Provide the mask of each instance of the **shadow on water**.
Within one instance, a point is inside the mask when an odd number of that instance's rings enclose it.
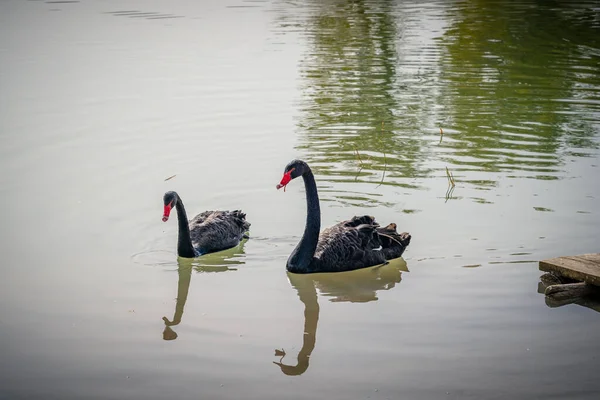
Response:
[[[315,347],[316,341],[316,334],[320,309],[318,301],[317,289],[321,296],[330,298],[330,302],[355,302],[362,303],[378,300],[377,292],[383,290],[389,290],[395,287],[401,280],[402,272],[409,272],[404,259],[398,258],[385,265],[341,273],[296,274],[288,273],[288,277],[291,284],[297,291],[300,299],[304,306],[304,318],[303,341],[301,349],[298,354],[296,365],[289,365],[282,363],[286,354],[285,350],[275,350],[275,355],[281,357],[279,362],[272,362],[279,366],[285,375],[301,375],[308,369],[310,357]]]
[[[382,184],[414,190],[424,187],[423,177],[445,180],[445,167],[450,166],[462,184],[476,190],[494,191],[502,177],[550,180],[563,178],[567,157],[587,157],[599,148],[598,115],[600,108],[600,40],[597,13],[591,11],[592,1],[543,3],[528,0],[499,4],[482,1],[461,3],[441,2],[425,6],[389,0],[316,1],[312,0],[290,9],[280,7],[279,30],[299,31],[309,43],[299,65],[302,93],[298,123],[299,149],[318,175],[322,200],[362,206],[392,205],[382,200],[377,188]],[[487,204],[490,198],[469,198]],[[370,187],[352,185],[370,183]]]
[[[244,240],[236,247],[216,253],[212,253],[195,259],[178,258],[178,281],[176,305],[174,315],[171,321],[164,315],[162,319],[165,325],[163,336],[163,340],[173,340],[178,337],[177,333],[173,331],[171,327],[180,324],[182,319],[185,305],[187,299],[193,270],[199,273],[210,273],[232,271],[236,271],[236,266],[244,263],[242,256],[244,253],[244,246],[247,240]]]

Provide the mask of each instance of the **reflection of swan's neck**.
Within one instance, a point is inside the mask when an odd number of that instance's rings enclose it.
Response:
[[[316,297],[316,292],[315,294],[315,302],[312,304],[306,304],[304,314],[305,321],[304,326],[303,344],[298,356],[298,369],[299,373],[303,373],[309,366],[309,358],[315,347],[316,341],[316,334],[320,309]]]
[[[177,250],[180,257],[190,258],[194,258],[196,254],[192,244],[191,239],[189,225],[187,215],[183,203],[179,197],[176,203],[176,205],[178,220],[179,233],[178,234],[178,248]]]
[[[299,273],[308,272],[315,253],[318,241],[321,221],[319,201],[316,183],[312,172],[309,168],[302,176],[304,181],[306,194],[307,206],[307,218],[304,233],[299,243],[290,256],[287,263],[287,269],[291,272],[295,272]]]
[[[311,354],[315,347],[316,341],[316,334],[320,310],[317,297],[317,293],[312,280],[309,282],[301,282],[297,287],[298,293],[301,300],[305,306],[304,315],[304,319],[303,342],[302,347],[297,357],[297,364],[294,366],[281,363],[276,363],[281,369],[284,374],[289,375],[301,375],[308,369]],[[310,287],[304,287],[305,283],[310,283]]]
[[[180,266],[178,271],[179,275],[176,308],[172,322],[167,320],[169,319],[163,318],[165,325],[170,326],[178,325],[181,321],[184,310],[185,304],[187,300],[191,278],[192,269],[192,265],[186,266]]]

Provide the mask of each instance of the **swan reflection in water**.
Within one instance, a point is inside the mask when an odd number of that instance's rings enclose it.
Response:
[[[163,340],[173,340],[178,337],[177,333],[172,330],[171,327],[179,324],[182,319],[185,304],[187,300],[192,273],[193,269],[201,273],[207,273],[233,271],[237,270],[236,266],[244,263],[243,259],[244,251],[244,246],[247,240],[243,240],[238,246],[222,251],[205,255],[199,258],[193,259],[178,257],[178,277],[177,300],[173,319],[169,320],[165,315],[163,319],[165,326],[163,333]]]
[[[316,343],[316,334],[319,315],[319,307],[317,295],[317,288],[321,296],[330,297],[330,302],[363,302],[378,301],[377,292],[381,290],[389,290],[395,287],[401,280],[401,272],[408,272],[407,264],[403,258],[397,258],[384,265],[377,266],[348,272],[333,273],[297,274],[287,272],[291,284],[297,291],[300,299],[304,306],[304,330],[302,347],[298,354],[296,365],[288,365],[283,363],[283,359],[286,355],[285,350],[275,349],[275,355],[281,357],[279,362],[272,362],[280,367],[282,372],[287,375],[301,375],[309,368],[309,359]]]

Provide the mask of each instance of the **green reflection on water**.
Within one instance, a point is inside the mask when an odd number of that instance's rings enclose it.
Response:
[[[307,158],[318,174],[338,177],[338,181],[348,182],[376,180],[382,178],[387,165],[399,165],[403,168],[390,168],[387,176],[414,177],[422,173],[424,167],[418,167],[417,157],[411,156],[419,153],[421,141],[413,135],[398,136],[402,122],[397,115],[400,105],[394,92],[397,88],[397,76],[398,56],[396,46],[397,28],[394,2],[372,2],[356,1],[331,4],[313,4],[317,10],[308,17],[310,49],[301,64],[305,97],[301,105],[303,116],[298,126],[303,133],[299,147],[307,153]],[[411,188],[417,187],[410,182],[397,180],[396,184]],[[389,179],[378,182],[388,183]]]
[[[562,159],[561,148],[597,148],[598,144],[593,125],[598,123],[598,115],[593,115],[598,109],[600,78],[597,55],[591,59],[582,44],[598,45],[598,26],[591,28],[581,18],[573,16],[569,4],[532,2],[500,3],[484,1],[473,1],[461,9],[452,25],[439,40],[446,54],[441,61],[441,77],[444,87],[438,101],[445,105],[447,113],[443,122],[457,131],[456,141],[448,141],[443,144],[454,151],[444,153],[442,160],[464,167],[494,171],[521,171],[517,176],[528,176],[546,179],[559,172]],[[580,17],[594,14],[589,10],[581,12]]]
[[[446,165],[452,169],[461,183],[477,189],[488,190],[495,187],[500,177],[543,179],[561,179],[565,157],[584,157],[599,148],[600,106],[600,23],[592,2],[507,2],[476,1],[455,3],[439,2],[417,7],[408,2],[355,0],[331,2],[310,2],[301,6],[307,49],[300,63],[303,95],[300,104],[301,114],[298,124],[300,139],[298,146],[322,182],[351,183],[373,183],[374,190],[380,184],[416,189],[423,187],[425,179],[443,177]],[[381,204],[375,195],[343,191],[338,184],[335,189],[322,190],[323,199],[364,205]]]

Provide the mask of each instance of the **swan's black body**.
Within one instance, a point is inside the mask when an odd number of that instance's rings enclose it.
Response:
[[[319,233],[320,229],[320,210],[319,201],[315,179],[310,167],[304,161],[294,160],[286,166],[283,179],[277,188],[283,187],[296,177],[302,176],[306,188],[307,208],[307,220],[305,230],[301,240],[288,259],[286,267],[288,271],[296,273],[337,272],[352,270],[383,264],[388,260],[400,257],[410,242],[411,236],[407,233],[397,233],[395,223],[381,228],[373,217],[365,215],[341,222]]]
[[[174,206],[177,211],[179,230],[177,252],[180,257],[191,258],[237,246],[242,239],[246,238],[250,223],[246,221],[244,213],[239,210],[231,211],[206,211],[198,215],[188,222],[187,215],[182,201],[177,193],[171,191],[164,194],[164,203],[165,209],[162,221],[168,220],[170,211]]]

